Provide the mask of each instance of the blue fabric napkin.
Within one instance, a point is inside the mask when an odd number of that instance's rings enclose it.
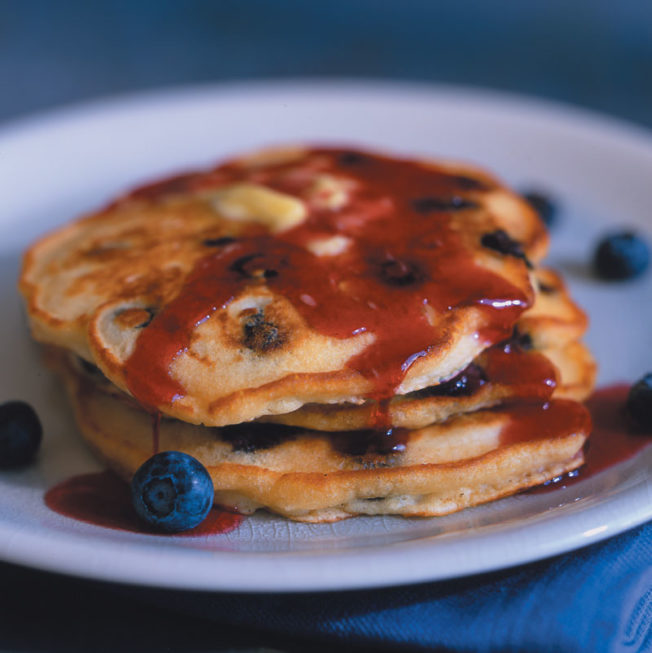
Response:
[[[488,652],[575,652],[608,653],[652,651],[652,522],[622,535],[572,553],[509,570],[452,581],[386,589],[318,594],[286,594],[264,595],[179,593],[174,602],[176,608],[242,627],[249,627],[273,634],[385,648]]]

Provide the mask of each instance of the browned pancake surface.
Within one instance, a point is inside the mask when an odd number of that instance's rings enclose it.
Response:
[[[548,235],[530,207],[489,175],[471,167],[393,159],[373,154],[321,148],[284,152],[229,162],[209,171],[184,176],[136,191],[104,210],[61,229],[37,242],[25,255],[21,284],[35,338],[69,349],[95,364],[119,387],[166,414],[195,423],[222,425],[295,410],[308,403],[360,402],[371,396],[412,392],[445,380],[471,362],[483,349],[506,336],[534,296],[528,265],[545,255]]]

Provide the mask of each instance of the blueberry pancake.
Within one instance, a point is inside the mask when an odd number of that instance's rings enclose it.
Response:
[[[582,448],[590,430],[590,419],[583,405],[568,399],[514,403],[461,415],[445,422],[410,431],[399,429],[386,433],[371,431],[329,433],[278,425],[249,423],[219,428],[193,425],[172,418],[161,419],[157,444],[152,441],[151,417],[131,398],[104,379],[101,374],[75,364],[70,356],[60,351],[51,351],[51,361],[65,381],[81,432],[91,447],[117,472],[129,480],[141,464],[152,455],[153,448],[185,451],[201,461],[213,479],[216,503],[247,514],[262,507],[297,521],[327,522],[357,515],[399,514],[409,516],[438,516],[490,501],[545,481],[582,465]]]
[[[532,346],[538,349],[556,348],[582,337],[588,325],[587,315],[574,303],[562,279],[553,269],[539,268],[534,272],[533,279],[536,290],[536,300],[531,308],[520,317],[518,323],[518,328],[522,333],[527,335]]]
[[[595,378],[595,364],[588,349],[577,339],[583,335],[587,325],[586,315],[572,300],[560,277],[550,270],[537,268],[532,275],[536,294],[534,304],[518,321],[510,339],[485,350],[468,365],[446,380],[418,391],[395,396],[384,403],[384,418],[386,425],[414,429],[445,420],[454,415],[496,405],[505,400],[544,398],[552,395],[583,400],[592,392]],[[328,431],[361,429],[373,427],[379,408],[379,402],[371,400],[362,403],[308,404],[291,413],[264,417],[263,421]]]
[[[68,349],[99,367],[112,382],[150,408],[185,421],[220,426],[293,411],[308,403],[352,403],[417,391],[447,379],[465,367],[486,348],[509,337],[514,324],[534,302],[531,267],[545,255],[548,241],[545,229],[529,205],[488,174],[468,166],[398,159],[367,152],[321,148],[296,148],[231,161],[207,171],[184,175],[134,191],[106,208],[45,236],[26,253],[20,284],[35,338]]]
[[[580,342],[573,341],[559,348],[552,348],[539,351],[523,351],[516,342],[512,341],[493,347],[479,355],[470,365],[447,381],[415,392],[393,397],[383,408],[383,424],[388,427],[415,429],[448,420],[454,416],[518,400],[544,400],[551,397],[584,400],[589,396],[594,387],[596,371],[595,363],[587,347]],[[356,430],[373,428],[378,418],[379,402],[368,401],[363,404],[309,404],[292,413],[261,418],[261,421],[324,431]]]
[[[299,521],[331,521],[360,514],[440,515],[502,497],[581,466],[591,421],[581,402],[593,388],[596,364],[580,340],[588,323],[557,274],[539,266],[549,247],[546,229],[530,205],[486,172],[467,165],[395,158],[365,151],[319,147],[271,150],[137,189],[99,211],[47,235],[26,252],[20,283],[34,337],[45,344],[49,361],[65,382],[82,435],[99,456],[127,479],[156,451],[171,450],[192,454],[209,470],[218,503],[248,513],[263,508]]]

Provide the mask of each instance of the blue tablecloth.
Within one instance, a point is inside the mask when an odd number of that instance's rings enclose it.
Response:
[[[234,625],[248,627],[279,635],[345,643],[420,649],[485,652],[576,652],[607,653],[652,651],[652,523],[615,538],[569,554],[510,570],[453,581],[377,590],[305,595],[252,595],[176,593],[173,601],[175,608]],[[151,597],[158,602],[172,598],[157,593]]]
[[[652,523],[606,541],[576,552],[510,570],[439,583],[365,591],[312,594],[217,594],[145,589],[70,578],[0,563],[0,651],[88,653],[110,651],[146,653],[202,651],[223,652],[263,647],[286,651],[370,650],[426,650],[518,653],[637,653],[652,650]]]

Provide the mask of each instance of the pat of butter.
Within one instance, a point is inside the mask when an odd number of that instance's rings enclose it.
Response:
[[[349,190],[353,185],[350,180],[343,179],[339,179],[333,176],[324,174],[317,177],[311,187],[309,193],[309,198],[312,203],[319,208],[337,210],[343,207],[349,201]]]
[[[307,213],[305,204],[296,197],[273,190],[261,185],[249,183],[241,183],[225,187],[212,196],[211,201],[213,208],[225,218],[236,221],[255,222],[266,226],[273,232],[283,231],[292,228],[305,220]]]
[[[312,240],[307,244],[307,248],[314,254],[317,256],[334,256],[343,252],[350,244],[350,239],[344,236],[336,235],[331,237]]]

